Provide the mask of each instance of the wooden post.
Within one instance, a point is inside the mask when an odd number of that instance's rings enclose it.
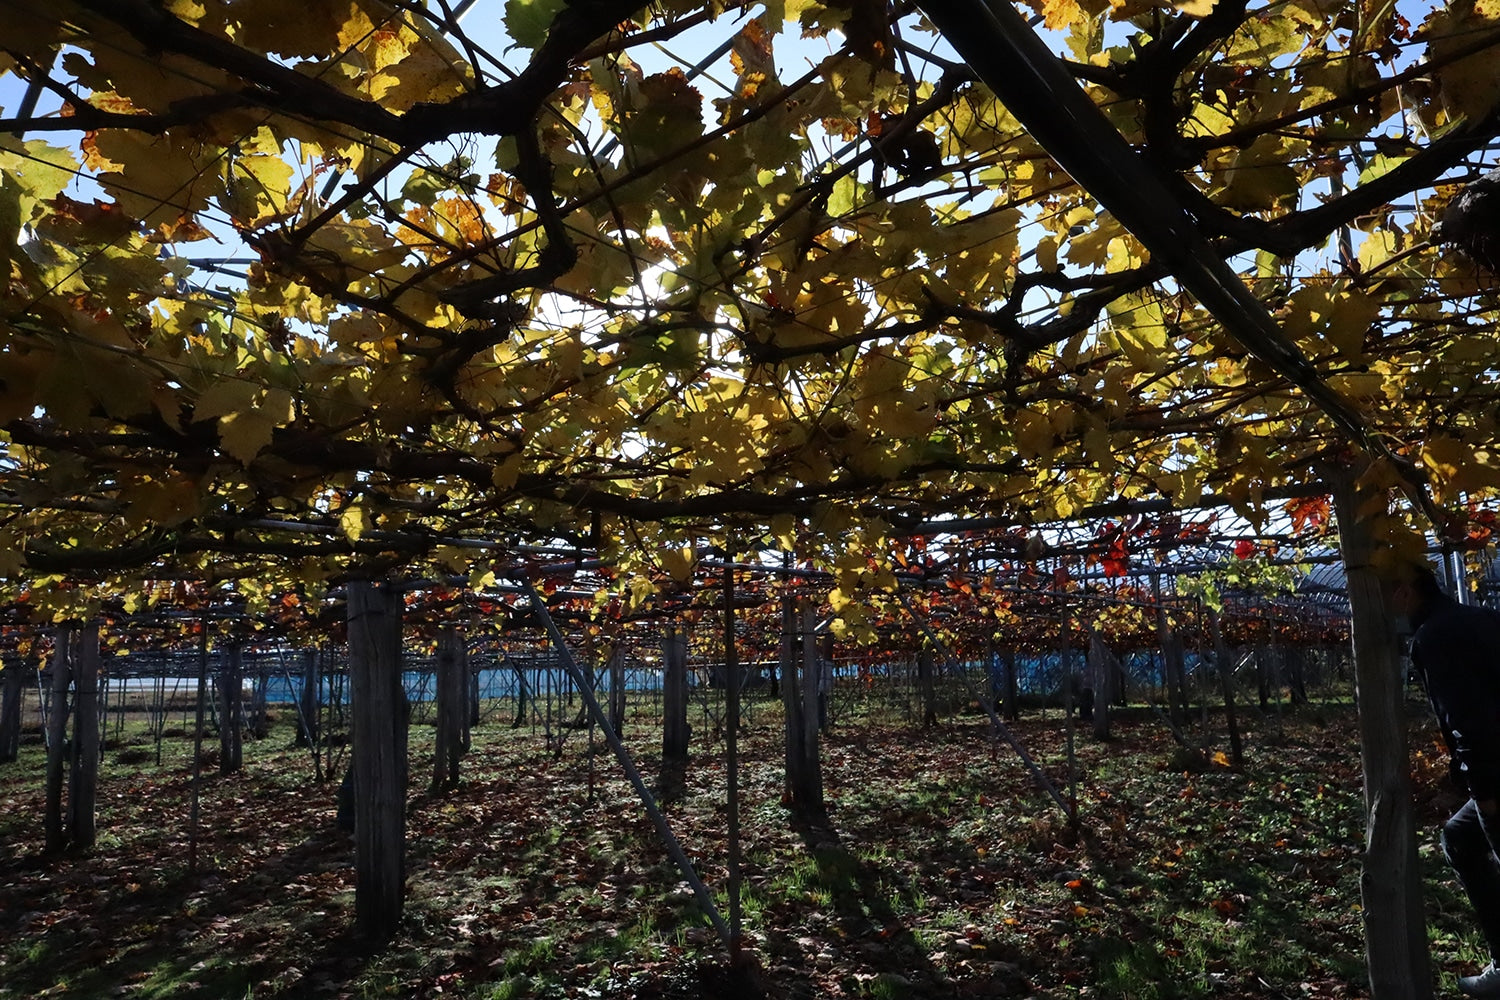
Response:
[[[687,661],[687,636],[674,626],[669,626],[662,641],[663,673],[663,741],[661,771],[659,783],[661,798],[666,801],[675,801],[685,793],[685,778],[690,752],[688,712]]]
[[[785,726],[784,799],[794,805],[798,802],[803,757],[802,748],[803,737],[801,683],[797,667],[798,647],[796,640],[795,597],[788,590],[781,596],[782,628],[780,651],[780,670]]]
[[[1065,607],[1060,613],[1059,624],[1061,669],[1063,680],[1063,695],[1065,718],[1065,747],[1068,766],[1069,784],[1067,811],[1071,825],[1076,827],[1078,820],[1077,795],[1078,773],[1075,740],[1075,724],[1073,695],[1074,675],[1071,642],[1071,619]]]
[[[69,714],[68,696],[71,682],[74,627],[62,627],[56,633],[51,664],[51,702],[47,719],[47,752],[44,819],[45,849],[49,852],[61,851],[66,843],[63,808],[63,793],[68,747],[65,739],[66,725]]]
[[[799,774],[799,785],[794,803],[804,815],[823,821],[826,817],[821,770],[819,726],[820,667],[813,604],[805,598],[799,601],[802,648],[801,690],[802,696],[802,739],[800,747],[802,758]]]
[[[69,842],[74,849],[93,847],[96,837],[96,819],[95,806],[100,748],[100,732],[98,716],[98,687],[100,668],[99,629],[96,625],[77,630],[75,644],[74,683],[76,692],[72,744],[72,755],[67,814]]]
[[[406,699],[402,683],[401,658],[401,594],[392,583],[354,580],[347,585],[354,807],[356,934],[369,942],[384,943],[396,934],[404,907],[404,843],[407,777]]]
[[[22,695],[26,672],[24,666],[13,659],[0,665],[0,763],[14,762],[18,758],[22,723]]]
[[[225,775],[238,772],[242,765],[242,699],[243,677],[242,644],[238,639],[227,641],[223,650],[219,671],[220,750],[219,773]]]
[[[1354,470],[1341,469],[1331,476],[1342,557],[1347,574],[1364,780],[1366,839],[1361,881],[1366,952],[1372,1000],[1427,1000],[1431,995],[1431,976],[1410,784],[1403,679],[1391,618],[1381,584],[1372,565],[1376,542],[1366,504],[1373,502],[1383,510],[1383,498],[1357,489]]]
[[[627,651],[623,643],[614,648],[607,663],[607,669],[610,682],[610,687],[608,700],[610,721],[617,734],[623,733],[626,711],[626,673]]]
[[[741,864],[738,735],[740,720],[740,700],[741,678],[736,640],[733,565],[726,565],[723,571],[724,626],[724,659],[726,671],[726,791],[728,854],[728,916],[730,931],[728,944],[732,966],[741,960],[742,927],[741,922]]]
[[[198,840],[201,806],[202,764],[202,736],[204,727],[208,682],[209,636],[207,618],[200,620],[197,681],[195,709],[195,724],[193,734],[193,750],[189,826],[188,870],[191,874],[197,872],[198,854]]]
[[[319,667],[320,651],[316,648],[310,648],[303,651],[302,687],[299,697],[299,717],[300,725],[297,741],[298,746],[304,745],[316,748],[319,740],[319,727],[321,707],[320,687],[321,683]]]
[[[434,746],[434,771],[429,792],[435,793],[456,787],[459,780],[459,763],[463,749],[463,732],[467,715],[465,702],[468,694],[467,673],[462,636],[455,628],[449,627],[441,630],[438,638],[436,660],[436,728]]]
[[[931,649],[924,646],[917,651],[917,674],[922,706],[922,728],[930,728],[937,725],[936,696],[934,677],[934,657]]]

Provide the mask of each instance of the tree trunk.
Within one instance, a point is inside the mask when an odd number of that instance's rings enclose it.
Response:
[[[353,790],[356,885],[356,933],[367,941],[384,943],[397,932],[404,905],[404,838],[407,779],[407,715],[401,668],[401,594],[393,584],[355,580],[348,583],[349,669],[351,698]]]
[[[436,726],[434,752],[434,769],[430,792],[435,793],[456,787],[459,781],[459,764],[463,751],[463,734],[467,718],[468,675],[463,638],[457,630],[450,627],[442,630],[438,638],[436,662]]]
[[[0,666],[0,763],[14,762],[18,758],[22,725],[22,695],[27,673],[20,664],[13,660]]]
[[[681,798],[685,791],[685,776],[690,754],[690,733],[688,721],[687,642],[684,634],[669,626],[662,642],[663,664],[663,700],[664,704],[663,743],[660,785],[661,795],[664,801],[674,801]]]
[[[64,781],[69,748],[65,735],[69,709],[69,690],[71,683],[74,628],[64,627],[56,632],[51,667],[51,695],[47,725],[47,752],[44,817],[45,849],[49,852],[61,851],[66,845],[63,806]]]
[[[226,644],[222,656],[219,678],[220,740],[219,774],[224,775],[240,772],[242,765],[242,699],[243,677],[242,645],[235,641]]]
[[[76,632],[74,666],[75,704],[72,743],[72,756],[67,811],[68,837],[73,848],[92,848],[96,838],[96,812],[95,808],[100,746],[100,732],[98,712],[98,694],[100,665],[98,626],[91,626]]]
[[[1392,623],[1380,582],[1370,563],[1376,547],[1372,526],[1360,507],[1373,501],[1383,513],[1383,500],[1357,489],[1352,471],[1341,469],[1335,478],[1335,508],[1350,602],[1367,824],[1361,883],[1366,950],[1372,1000],[1424,1000],[1431,996],[1431,977],[1410,783],[1403,682]]]
[[[934,675],[934,659],[932,651],[924,646],[917,653],[917,672],[922,705],[922,728],[931,728],[937,725],[936,697]]]

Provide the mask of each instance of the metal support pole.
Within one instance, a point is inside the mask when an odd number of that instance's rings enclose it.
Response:
[[[730,927],[716,907],[711,893],[699,877],[635,765],[629,752],[616,733],[566,644],[565,639],[549,613],[541,596],[530,580],[524,582],[536,615],[545,628],[563,666],[574,683],[589,713],[601,730],[607,742],[636,791],[648,815],[659,834],[667,851],[692,889],[699,904],[728,948],[733,949],[733,937]]]
[[[922,616],[914,609],[905,593],[897,591],[898,599],[929,640],[963,682],[970,695],[974,697],[986,711],[995,730],[1013,748],[1038,784],[1047,792],[1071,821],[1074,815],[1066,799],[999,717],[992,702],[974,686],[965,672],[959,669],[951,654]]]

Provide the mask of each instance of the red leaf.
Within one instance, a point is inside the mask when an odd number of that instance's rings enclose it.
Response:
[[[1330,502],[1327,496],[1297,498],[1288,502],[1285,509],[1292,519],[1294,532],[1301,532],[1307,527],[1319,527],[1329,522]]]
[[[1109,549],[1102,560],[1103,565],[1106,576],[1111,578],[1124,576],[1128,572],[1130,563],[1128,549],[1123,535],[1118,535],[1112,541]]]

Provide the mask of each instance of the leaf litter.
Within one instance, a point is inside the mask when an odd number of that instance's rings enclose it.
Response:
[[[607,750],[578,738],[555,760],[538,734],[491,725],[477,730],[459,788],[438,797],[412,790],[408,815],[408,899],[401,935],[384,951],[369,954],[349,936],[353,915],[352,841],[334,827],[334,786],[315,783],[284,719],[268,739],[248,745],[241,774],[203,776],[197,872],[188,872],[190,743],[169,747],[162,766],[119,762],[106,750],[99,795],[99,844],[91,854],[50,856],[41,851],[41,748],[32,741],[0,775],[0,913],[0,997],[333,997],[382,996],[657,998],[736,997],[1364,997],[1359,895],[1361,800],[1357,728],[1351,708],[1336,706],[1265,719],[1250,737],[1244,773],[1180,751],[1150,714],[1121,713],[1111,742],[1078,738],[1077,830],[977,719],[927,729],[873,722],[835,727],[822,741],[828,823],[799,823],[782,807],[778,719],[769,711],[741,735],[744,967],[732,968]],[[685,797],[667,808],[674,830],[727,914],[728,852],[722,744],[695,741]],[[1476,969],[1477,943],[1430,835],[1421,852],[1431,898],[1434,963],[1451,974]],[[1423,722],[1416,723],[1414,773],[1421,822],[1432,831],[1456,798]],[[1063,725],[1056,719],[1024,718],[1013,728],[1059,786],[1069,787]],[[658,766],[656,730],[635,724],[625,733],[647,775]],[[431,730],[412,728],[413,775],[425,766]]]

